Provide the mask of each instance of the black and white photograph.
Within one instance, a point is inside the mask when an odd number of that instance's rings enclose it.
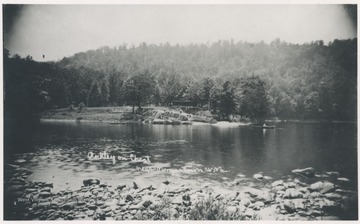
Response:
[[[132,220],[161,221],[233,220],[242,221],[291,221],[358,220],[358,176],[357,75],[358,71],[357,2],[340,3],[294,4],[289,2],[281,4],[222,3],[168,3],[93,3],[85,1],[76,3],[2,3],[3,49],[2,69],[3,75],[3,160],[2,213],[3,221],[16,220],[70,220],[127,221]]]

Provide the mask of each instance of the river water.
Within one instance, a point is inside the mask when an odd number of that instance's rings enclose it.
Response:
[[[256,129],[245,126],[228,127],[207,125],[152,125],[130,124],[112,125],[105,123],[41,122],[40,128],[31,132],[33,148],[30,152],[18,154],[6,159],[5,163],[21,158],[27,160],[23,165],[34,173],[27,179],[35,181],[45,181],[54,183],[54,188],[60,189],[81,187],[83,179],[94,177],[111,184],[130,183],[134,181],[141,184],[175,180],[179,181],[219,183],[232,180],[241,174],[251,178],[253,174],[261,172],[265,175],[275,178],[280,178],[290,174],[293,169],[299,168],[314,167],[318,174],[327,171],[338,171],[342,177],[348,177],[356,189],[357,177],[357,128],[355,123],[276,123],[276,129]],[[91,153],[95,155],[105,151],[108,155],[115,156],[115,161],[110,159],[92,160],[88,157]],[[133,161],[135,157],[144,161]],[[143,167],[148,169],[139,171]],[[167,168],[167,171],[161,170]]]

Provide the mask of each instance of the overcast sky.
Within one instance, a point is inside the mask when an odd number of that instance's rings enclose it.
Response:
[[[262,40],[268,43],[277,38],[288,42],[300,44],[317,40],[322,40],[326,43],[335,39],[344,39],[356,37],[356,28],[343,6],[339,5],[29,5],[22,7],[17,7],[16,10],[5,8],[4,37],[4,47],[10,50],[11,55],[18,54],[24,57],[30,54],[36,60],[42,60],[42,54],[46,55],[45,60],[58,60],[78,52],[96,49],[102,46],[118,46],[124,43],[137,45],[142,42],[153,43],[187,44],[192,43],[209,43],[224,40],[258,42]]]

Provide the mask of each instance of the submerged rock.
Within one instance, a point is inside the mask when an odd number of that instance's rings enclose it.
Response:
[[[24,163],[27,161],[24,159],[18,159],[14,161],[15,163],[20,164]]]
[[[292,170],[292,173],[299,174],[303,175],[307,177],[311,177],[311,178],[315,176],[315,169],[312,167],[307,167],[309,168],[299,169]]]
[[[350,182],[350,180],[349,179],[344,177],[337,178],[338,181],[346,182]]]
[[[100,184],[100,181],[97,179],[85,179],[87,180],[83,180],[83,184],[86,186],[95,185]]]

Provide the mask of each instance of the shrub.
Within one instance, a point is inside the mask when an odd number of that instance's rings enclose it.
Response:
[[[80,104],[79,102],[78,109],[80,111],[81,111],[87,107],[85,105],[82,101]]]

